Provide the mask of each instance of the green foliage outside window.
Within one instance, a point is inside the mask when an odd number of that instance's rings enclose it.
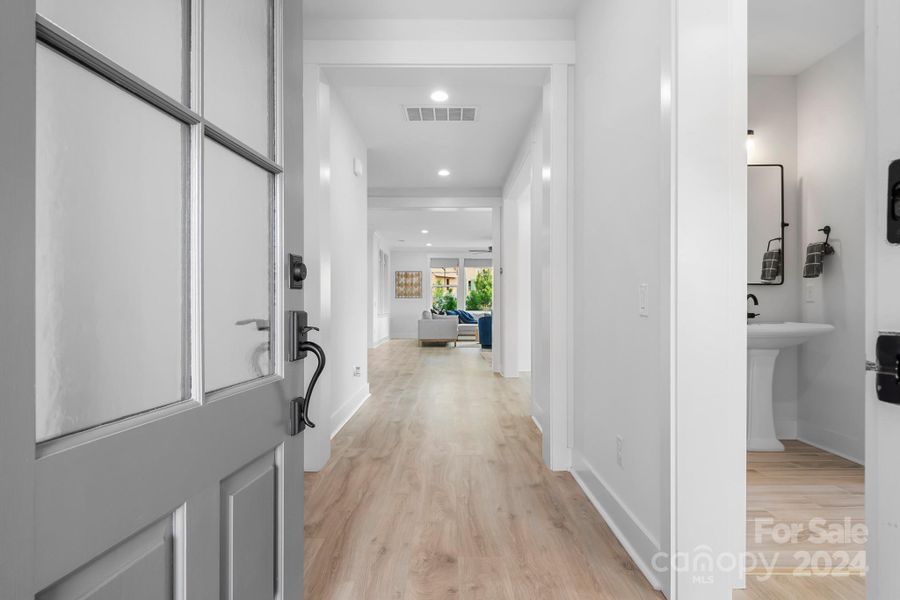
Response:
[[[475,279],[473,288],[466,297],[466,310],[491,310],[493,297],[493,273],[492,269],[482,269],[477,274]]]
[[[458,308],[458,304],[456,296],[456,290],[453,288],[437,288],[433,288],[433,308],[439,312],[445,312],[449,310],[454,310]]]

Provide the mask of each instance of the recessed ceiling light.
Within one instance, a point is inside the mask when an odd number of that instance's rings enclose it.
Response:
[[[431,247],[432,245],[432,243],[426,243],[427,248],[428,247]]]
[[[442,169],[438,171],[438,175],[441,177],[447,177],[450,175],[450,171],[446,169]]]
[[[430,97],[432,101],[437,102],[445,102],[448,100],[449,96],[447,92],[443,90],[435,90]]]
[[[422,232],[420,233],[424,234],[428,234],[430,230],[424,229],[420,231]]]

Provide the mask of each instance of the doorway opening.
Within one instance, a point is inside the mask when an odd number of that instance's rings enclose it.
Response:
[[[841,598],[865,598],[865,544],[868,536],[864,511],[865,375],[860,367],[865,353],[865,214],[865,68],[863,3],[835,2],[820,4],[813,15],[804,1],[779,1],[754,1],[749,4],[748,156],[748,363],[747,591],[740,598],[765,597],[792,575],[793,584],[820,597],[839,593]]]

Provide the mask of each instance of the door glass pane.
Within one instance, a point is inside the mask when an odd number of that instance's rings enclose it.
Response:
[[[272,10],[271,0],[217,0],[204,4],[204,116],[233,136],[265,155],[271,156],[271,133],[274,127],[272,76],[273,71]]]
[[[204,198],[203,202],[204,238],[203,247],[204,291],[204,338],[205,390],[212,391],[271,374],[273,370],[269,351],[270,333],[268,329],[273,301],[273,276],[271,220],[272,175],[215,142],[206,139],[204,149]]]
[[[189,69],[188,0],[37,0],[37,12],[80,39],[107,57],[172,97],[187,103]]]
[[[189,370],[186,245],[186,143],[190,134],[184,125],[40,44],[37,48],[36,199],[36,337],[37,341],[36,436],[41,441],[176,402],[187,397]]]

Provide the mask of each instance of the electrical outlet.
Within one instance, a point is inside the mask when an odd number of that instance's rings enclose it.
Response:
[[[360,377],[361,375],[361,367],[359,366],[355,366],[354,369],[353,373],[354,377]]]
[[[811,282],[806,282],[804,290],[804,298],[806,303],[816,303],[816,293],[815,284]]]
[[[623,450],[624,446],[624,441],[622,436],[616,436],[616,447],[617,453],[616,457],[618,466],[624,470]]]
[[[649,317],[649,284],[644,283],[639,285],[639,315],[642,317]]]

